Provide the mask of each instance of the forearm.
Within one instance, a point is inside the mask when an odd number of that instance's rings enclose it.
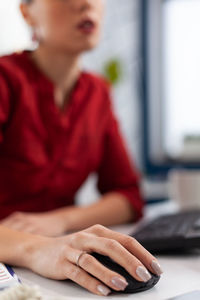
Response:
[[[40,238],[37,236],[30,234],[12,230],[7,228],[3,226],[0,226],[0,262],[1,262],[17,266],[26,267],[28,267],[28,264],[29,256],[34,245],[36,240]]]
[[[88,206],[80,207],[76,207],[64,208],[58,211],[62,216],[62,217],[66,219],[66,231],[73,231],[80,230],[95,224],[100,224],[105,226],[109,226],[118,224],[127,223],[133,219],[133,210],[129,202],[124,198],[126,197],[119,193],[110,193],[105,195],[96,203]]]

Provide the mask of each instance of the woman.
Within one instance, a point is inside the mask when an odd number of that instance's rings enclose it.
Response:
[[[0,209],[1,224],[0,229],[0,261],[15,265],[26,267],[46,277],[57,279],[70,278],[94,293],[106,295],[110,292],[109,286],[117,290],[123,290],[127,284],[124,278],[106,269],[88,253],[93,251],[109,255],[128,270],[138,280],[148,281],[150,274],[147,269],[160,275],[161,270],[157,260],[132,238],[111,231],[99,225],[93,226],[85,230],[67,236],[54,238],[49,236],[61,236],[64,232],[83,229],[96,223],[110,225],[135,220],[141,216],[142,204],[138,187],[138,179],[130,163],[118,130],[117,124],[111,109],[107,83],[99,77],[80,70],[80,54],[95,47],[99,39],[101,23],[104,9],[103,0],[23,0],[20,6],[22,14],[33,32],[33,37],[38,43],[37,49],[31,52],[25,51],[19,54],[14,54],[0,58]],[[103,196],[98,203],[84,208],[78,208],[73,205],[75,193],[90,173],[95,171],[98,173],[98,187]]]
[[[116,121],[111,110],[108,84],[100,77],[81,71],[80,56],[84,51],[94,48],[99,40],[104,6],[102,0],[94,1],[46,0],[24,0],[21,4],[21,11],[26,21],[33,31],[33,37],[38,43],[37,49],[32,52],[27,51],[0,58],[0,188],[0,217],[3,225],[15,229],[46,235],[60,235],[67,231],[82,229],[94,224],[111,225],[135,220],[140,218],[143,204],[139,194],[138,177],[132,167],[123,144]],[[96,204],[82,208],[73,206],[76,192],[91,172],[98,172],[98,188],[102,195],[101,199]]]

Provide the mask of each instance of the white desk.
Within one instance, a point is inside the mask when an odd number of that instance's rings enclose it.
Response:
[[[30,284],[36,284],[40,286],[42,291],[45,296],[44,299],[59,300],[66,300],[70,299],[74,300],[81,299],[116,299],[120,300],[125,299],[148,300],[165,300],[174,296],[191,291],[200,289],[200,251],[190,255],[168,256],[160,256],[158,257],[164,271],[164,273],[156,286],[147,291],[135,294],[114,294],[107,297],[101,297],[93,295],[72,282],[67,281],[61,282],[50,280],[39,276],[25,269],[15,268],[15,270],[24,283]],[[170,204],[166,203],[158,205],[149,207],[146,212],[147,219],[155,215],[172,211],[176,209],[175,205],[172,203]],[[133,225],[123,225],[125,226],[115,227],[114,229],[124,233],[130,233],[133,229]]]

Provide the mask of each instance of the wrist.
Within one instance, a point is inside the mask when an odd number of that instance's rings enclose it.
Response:
[[[30,263],[32,259],[32,256],[39,243],[41,239],[45,239],[44,237],[31,234],[18,231],[14,230],[12,230],[3,226],[0,226],[1,247],[0,248],[0,261],[14,266],[24,267],[29,268]]]
[[[67,207],[61,208],[52,212],[51,212],[57,219],[62,225],[61,224],[63,234],[69,232],[79,229],[81,213],[81,207],[71,206],[69,207]]]
[[[14,263],[14,265],[27,268],[30,269],[32,269],[32,265],[34,260],[35,255],[40,247],[40,245],[44,239],[45,240],[49,238],[47,238],[42,236],[30,234],[25,234],[22,241],[18,247],[17,251],[16,252],[16,263]]]

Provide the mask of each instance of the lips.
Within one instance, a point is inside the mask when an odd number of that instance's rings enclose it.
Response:
[[[89,19],[86,19],[82,21],[78,24],[77,28],[82,32],[85,33],[91,33],[95,30],[96,26],[95,22],[93,20]]]

